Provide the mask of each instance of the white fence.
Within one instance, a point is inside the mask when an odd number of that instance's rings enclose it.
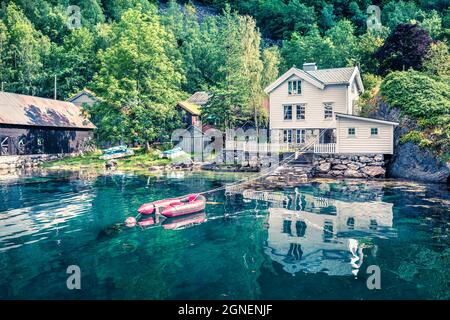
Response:
[[[259,143],[255,141],[239,141],[227,140],[225,143],[225,150],[231,150],[247,152],[256,153],[267,153],[269,152],[274,153],[281,152],[285,152],[289,151],[289,143]]]
[[[328,143],[326,144],[314,144],[314,153],[336,153],[336,143]]]

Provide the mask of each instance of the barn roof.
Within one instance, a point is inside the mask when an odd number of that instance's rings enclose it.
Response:
[[[200,92],[196,92],[186,101],[188,102],[197,105],[201,106],[207,104],[209,101],[211,97],[212,96],[208,93],[203,91],[198,91]]]
[[[80,108],[70,102],[49,99],[12,93],[0,92],[0,124],[35,126],[57,127],[66,128],[95,129],[95,125],[82,115]]]
[[[71,96],[67,99],[67,101],[72,102],[80,97],[84,95],[87,95],[93,98],[97,98],[96,94],[88,89],[84,88],[84,89]]]
[[[201,114],[200,106],[196,105],[197,104],[190,103],[186,101],[181,101],[177,104],[189,113],[193,115],[197,115],[197,116]]]
[[[193,115],[197,115],[197,116],[201,114],[201,107],[209,102],[211,96],[209,93],[202,91],[198,91],[200,92],[196,92],[190,97],[185,101],[181,101],[177,104],[189,113]]]

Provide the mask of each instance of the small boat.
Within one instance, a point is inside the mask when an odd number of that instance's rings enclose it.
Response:
[[[129,150],[127,146],[117,146],[102,151],[102,156],[99,157],[99,159],[104,160],[108,160],[121,158],[126,157],[133,155],[134,155],[134,151],[130,149]]]
[[[182,148],[180,147],[175,147],[175,148],[161,152],[160,157],[161,158],[173,159],[186,154]]]
[[[178,230],[183,229],[197,225],[202,223],[206,221],[207,217],[205,212],[200,212],[202,213],[197,213],[174,218],[170,218],[165,220],[162,224],[162,227],[167,230]]]
[[[181,198],[174,198],[155,201],[147,204],[142,205],[138,210],[138,213],[145,215],[149,215],[155,213],[160,214],[168,218],[171,218],[194,213],[204,210],[206,206],[206,198],[199,194],[191,194]]]

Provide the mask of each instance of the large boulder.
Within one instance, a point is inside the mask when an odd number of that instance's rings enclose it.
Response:
[[[360,156],[359,159],[359,161],[363,163],[368,163],[373,161],[367,156]]]
[[[331,168],[331,164],[329,163],[322,163],[319,167],[318,169],[320,173],[327,173],[329,172]]]
[[[355,171],[359,169],[361,166],[357,163],[351,163],[347,164],[347,167],[351,170]]]
[[[385,176],[386,171],[383,167],[379,166],[367,166],[361,169],[361,171],[365,174],[370,177],[377,178],[381,178]]]
[[[337,164],[339,165],[335,165],[331,168],[334,170],[346,170],[347,168],[347,166],[343,164]]]
[[[421,148],[417,145],[411,142],[395,145],[395,152],[388,164],[387,171],[387,175],[390,177],[410,179],[428,182],[450,182],[450,163],[445,163],[428,150]]]
[[[348,178],[363,178],[364,176],[365,175],[355,170],[354,170],[349,169],[344,172],[344,176]]]

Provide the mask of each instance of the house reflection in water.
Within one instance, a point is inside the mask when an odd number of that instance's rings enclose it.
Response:
[[[393,226],[393,204],[379,201],[360,202],[319,197],[309,194],[295,192],[295,194],[291,194],[289,202],[272,203],[269,209],[268,226],[268,238],[265,252],[274,261],[280,263],[285,271],[294,274],[300,271],[310,273],[324,272],[330,275],[356,275],[363,260],[362,249],[368,247],[358,239],[379,237],[384,238],[396,236]]]

